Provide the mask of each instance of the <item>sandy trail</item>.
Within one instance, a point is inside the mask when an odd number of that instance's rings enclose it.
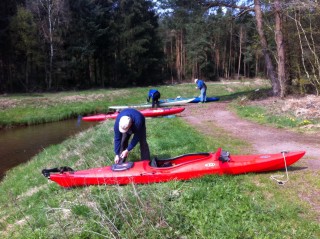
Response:
[[[246,120],[241,119],[232,112],[227,109],[227,103],[223,102],[214,102],[216,103],[196,104],[187,105],[185,111],[181,113],[188,123],[199,126],[198,129],[206,133],[206,128],[209,125],[222,128],[226,131],[240,139],[241,139],[251,144],[256,153],[275,153],[283,151],[298,151],[303,150],[307,152],[303,159],[306,163],[308,168],[312,170],[320,170],[320,137],[314,134],[310,135],[292,132],[287,130],[274,128],[257,124]],[[207,125],[205,127],[201,127],[201,125]]]

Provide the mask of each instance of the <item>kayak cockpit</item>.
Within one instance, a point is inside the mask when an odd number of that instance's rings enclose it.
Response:
[[[165,159],[161,159],[155,158],[150,161],[149,165],[154,168],[159,168],[176,166],[181,165],[188,163],[192,163],[196,161],[212,158],[212,160],[218,160],[224,162],[228,162],[231,160],[229,152],[225,151],[220,148],[218,148],[218,150],[214,153],[194,153],[181,155],[173,158]]]
[[[154,158],[150,161],[149,165],[154,168],[162,168],[176,166],[184,164],[189,163],[200,160],[206,159],[212,155],[209,153],[193,153],[191,154],[187,154],[172,158],[166,159],[162,159]]]

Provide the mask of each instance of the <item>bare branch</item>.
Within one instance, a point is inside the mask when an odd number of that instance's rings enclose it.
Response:
[[[249,6],[233,4],[234,3],[229,3],[229,1],[214,0],[214,1],[201,0],[197,0],[198,3],[202,6],[208,9],[215,7],[224,7],[228,8],[239,9],[246,12],[250,11],[254,11],[253,4],[249,5]]]

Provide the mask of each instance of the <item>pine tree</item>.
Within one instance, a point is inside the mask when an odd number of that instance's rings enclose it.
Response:
[[[139,0],[124,0],[119,2],[116,12],[116,26],[118,34],[118,39],[117,50],[115,60],[116,68],[120,74],[117,80],[118,84],[123,86],[128,84],[141,85],[148,83],[157,83],[156,79],[159,74],[159,70],[161,63],[161,46],[158,38],[156,29],[158,28],[157,18],[153,9],[151,1]]]
[[[36,58],[38,54],[36,49],[38,45],[36,34],[36,26],[33,20],[32,14],[23,7],[19,6],[17,12],[17,13],[12,19],[10,24],[11,38],[12,44],[15,50],[14,59],[15,63],[14,65],[16,69],[14,70],[17,78],[25,78],[21,82],[24,87],[25,91],[28,91],[31,85],[29,81],[29,75],[32,70],[33,65],[37,64]],[[19,77],[19,73],[23,73],[23,77]]]

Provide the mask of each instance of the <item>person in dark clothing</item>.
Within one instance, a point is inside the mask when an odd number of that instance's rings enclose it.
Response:
[[[156,104],[158,108],[159,104],[159,100],[161,96],[160,92],[159,91],[155,89],[152,89],[150,90],[149,91],[147,101],[149,102],[151,98],[152,100],[152,108],[156,107],[155,106]]]
[[[114,161],[116,164],[125,162],[126,158],[127,158],[129,153],[137,144],[139,142],[140,146],[141,160],[150,160],[150,153],[148,144],[146,140],[146,132],[145,117],[138,111],[134,109],[130,108],[124,110],[120,112],[116,119],[114,126],[114,147],[115,157]],[[132,135],[134,135],[129,145],[129,140]]]
[[[201,103],[205,103],[206,101],[206,93],[207,87],[203,80],[197,79],[195,79],[195,84],[196,82],[197,86],[196,88],[200,90],[200,93],[201,91],[199,98],[200,96],[200,101]]]

